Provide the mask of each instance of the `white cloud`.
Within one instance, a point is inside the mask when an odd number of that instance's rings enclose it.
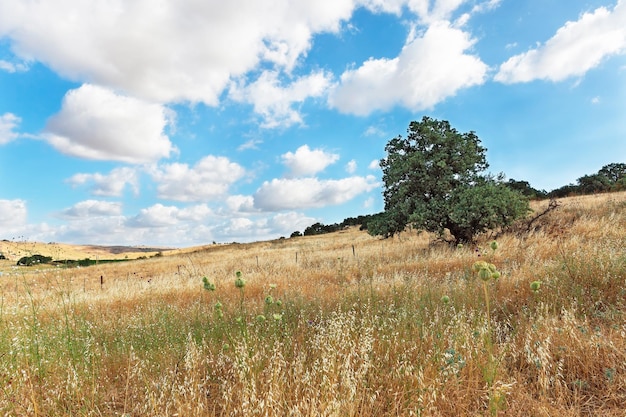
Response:
[[[180,222],[178,216],[180,209],[174,206],[165,206],[159,203],[147,208],[145,208],[140,210],[139,214],[127,220],[126,225],[130,227],[151,228],[173,226]]]
[[[4,228],[3,232],[5,233],[25,224],[27,219],[27,213],[26,202],[20,199],[10,200],[6,200],[0,199],[0,227]]]
[[[11,113],[6,113],[0,116],[0,145],[8,143],[17,138],[20,135],[14,131],[19,124],[21,123],[21,119],[15,115]]]
[[[386,135],[383,129],[380,128],[375,126],[370,126],[365,130],[364,135],[367,136],[371,136],[382,137]]]
[[[334,163],[339,159],[339,155],[326,152],[320,149],[311,150],[308,145],[303,145],[297,149],[295,153],[289,152],[282,155],[281,158],[285,166],[289,167],[289,172],[288,176],[293,177],[297,177],[313,175],[324,170],[328,166]]]
[[[244,143],[237,148],[238,151],[242,151],[252,149],[256,150],[259,149],[257,145],[259,145],[263,143],[263,141],[259,139],[252,139]]]
[[[591,103],[594,104],[599,104],[601,102],[600,97],[596,96],[591,99]]]
[[[355,6],[354,0],[312,0],[271,2],[251,0],[213,1],[175,0],[101,1],[60,0],[53,2],[25,2],[21,0],[5,0],[0,3],[0,34],[11,38],[13,50],[20,59],[41,61],[64,77],[81,82],[85,80],[139,97],[160,102],[200,102],[216,106],[222,92],[230,81],[254,69],[263,61],[289,72],[310,47],[313,34],[324,32],[338,32],[342,22],[350,18]]]
[[[279,213],[269,219],[268,220],[268,227],[274,232],[280,234],[285,234],[289,235],[295,231],[302,231],[307,227],[315,222],[315,219],[296,212],[288,212],[286,213]]]
[[[423,35],[412,40],[406,44],[398,57],[391,59],[370,59],[356,69],[346,71],[341,77],[340,84],[330,93],[329,104],[342,112],[360,115],[367,115],[377,110],[388,110],[399,104],[413,111],[418,111],[430,108],[449,97],[455,95],[458,90],[483,83],[487,72],[488,68],[478,57],[466,53],[475,43],[469,34],[451,26],[448,22],[439,21],[432,24]]]
[[[252,196],[237,195],[233,195],[226,198],[226,205],[231,213],[248,212],[252,212],[257,211],[254,207],[254,201]]]
[[[602,6],[591,13],[585,13],[575,22],[568,22],[556,32],[556,34],[543,45],[512,57],[501,65],[499,70],[494,79],[499,82],[508,83],[527,82],[537,79],[560,81],[573,76],[581,76],[591,69],[597,66],[605,59],[613,55],[626,53],[626,0],[619,0],[612,11]]]
[[[191,168],[188,164],[179,163],[167,164],[154,169],[150,173],[153,179],[160,184],[157,187],[159,198],[178,201],[204,201],[223,196],[228,190],[230,186],[245,175],[244,168],[225,157],[206,156]]]
[[[160,105],[148,103],[134,98],[119,95],[95,85],[86,84],[77,89],[69,91],[64,98],[61,111],[49,120],[43,138],[62,153],[82,158],[101,160],[113,160],[131,163],[143,163],[169,157],[175,148],[163,132],[168,122],[166,109]]]
[[[338,205],[344,203],[365,192],[369,192],[378,186],[373,176],[362,177],[356,176],[338,180],[319,180],[315,178],[287,179],[276,179],[264,182],[254,195],[254,207],[264,211],[275,211],[323,207],[331,205]]]
[[[118,202],[113,202],[93,200],[87,200],[78,203],[71,207],[64,210],[60,213],[62,217],[72,219],[80,219],[98,217],[119,216],[122,212],[122,204]]]
[[[107,176],[99,173],[90,174],[86,173],[79,173],[74,175],[66,181],[73,186],[77,186],[89,183],[93,183],[92,190],[92,195],[102,196],[117,197],[122,196],[124,190],[127,185],[131,186],[136,196],[139,192],[139,182],[137,172],[134,168],[124,167],[113,169]]]
[[[353,159],[347,163],[345,167],[347,173],[352,174],[356,171],[357,167],[357,162]]]
[[[373,170],[380,169],[380,161],[378,160],[372,160],[368,166],[368,169]]]
[[[264,71],[256,81],[245,86],[235,84],[231,87],[230,96],[233,100],[253,104],[255,113],[260,114],[263,118],[262,128],[288,127],[295,124],[303,124],[302,116],[292,105],[304,102],[307,98],[324,96],[330,85],[331,75],[321,71],[296,79],[286,86],[281,85],[278,72],[274,71]]]
[[[28,66],[26,64],[22,63],[15,63],[4,60],[0,60],[0,70],[2,70],[10,73],[21,72],[28,70]]]

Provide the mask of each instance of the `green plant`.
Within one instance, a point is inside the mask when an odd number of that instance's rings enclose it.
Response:
[[[494,388],[496,380],[497,370],[499,362],[494,353],[493,326],[491,317],[490,298],[488,284],[499,279],[501,275],[494,264],[487,261],[478,261],[473,264],[472,269],[481,282],[483,290],[487,321],[487,333],[485,337],[485,345],[487,352],[487,363],[483,371],[483,377],[487,383],[489,391],[489,407],[491,415],[497,415],[499,409],[501,409],[505,400],[502,393]],[[487,259],[491,261],[495,253],[499,246],[497,241],[493,241],[489,244],[491,252]]]

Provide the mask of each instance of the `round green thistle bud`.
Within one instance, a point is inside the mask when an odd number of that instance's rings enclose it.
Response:
[[[450,301],[450,300],[449,296],[445,295],[443,296],[442,296],[441,300],[444,304],[448,304]]]
[[[497,250],[498,249],[498,245],[497,240],[496,242],[495,240],[491,242],[490,246],[493,251]]]
[[[246,283],[244,279],[239,276],[235,281],[235,287],[241,289],[243,289]]]
[[[282,306],[282,301],[280,300],[276,300],[276,304],[278,307]]]
[[[530,289],[535,293],[539,291],[541,286],[541,281],[534,281],[530,283]]]
[[[499,271],[496,271],[492,272],[492,277],[494,280],[498,280],[501,276],[501,273]]]
[[[282,320],[282,314],[273,314],[273,318],[275,321],[279,321]]]
[[[272,296],[270,295],[269,295],[265,297],[265,304],[269,305],[273,304],[274,301]]]
[[[493,273],[497,271],[497,269],[495,265],[490,263],[490,264],[487,265],[488,269]]]
[[[235,274],[237,278],[241,278],[242,276],[242,272],[238,270],[235,273]]]
[[[228,343],[224,343],[222,347],[222,349],[226,351],[230,349],[230,345]]]
[[[487,262],[483,261],[477,261],[473,264],[472,269],[473,271],[477,273],[482,269],[488,268],[488,266]]]
[[[266,317],[263,315],[258,315],[256,318],[256,320],[260,323],[262,323],[266,321]]]
[[[239,316],[237,317],[236,317],[235,321],[238,323],[242,323],[243,321],[243,317]]]
[[[462,243],[458,243],[460,244],[457,244],[457,248],[460,249],[464,247]]]
[[[490,268],[481,268],[479,272],[478,273],[478,277],[483,281],[489,281],[492,277],[492,272],[488,269]]]
[[[215,291],[216,287],[216,285],[208,280],[206,276],[202,278],[204,289],[208,291]]]
[[[214,305],[214,309],[216,310],[220,310],[222,309],[222,305],[221,302],[217,301]]]
[[[270,290],[275,289],[277,286],[277,284],[273,283],[269,285]]]

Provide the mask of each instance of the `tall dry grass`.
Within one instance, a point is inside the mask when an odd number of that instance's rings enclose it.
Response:
[[[531,227],[498,235],[498,250],[488,248],[493,236],[484,236],[475,247],[454,248],[434,241],[428,235],[409,232],[383,241],[353,229],[327,235],[241,245],[213,246],[198,251],[119,264],[105,264],[79,269],[46,269],[31,273],[26,267],[2,276],[0,308],[0,409],[4,415],[75,416],[275,416],[470,416],[481,415],[536,416],[626,415],[626,193],[563,199],[559,208],[534,221]],[[486,260],[502,271],[502,278],[488,284],[491,324],[487,319],[485,293],[471,266],[478,260]],[[242,291],[233,284],[238,270],[247,281]],[[215,292],[203,289],[202,277],[215,284]],[[533,280],[541,282],[539,291],[529,289]],[[548,204],[543,201],[534,208],[539,212]]]

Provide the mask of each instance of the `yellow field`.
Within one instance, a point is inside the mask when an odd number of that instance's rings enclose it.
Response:
[[[173,251],[112,254],[59,244],[2,247],[1,251],[12,255],[40,253],[59,259],[147,257],[139,260],[80,268],[14,268],[14,260],[4,262],[1,284],[0,341],[0,409],[4,415],[145,416],[265,415],[348,416],[475,416],[479,415],[534,416],[626,415],[626,193],[562,199],[559,208],[536,220],[529,228],[519,228],[497,237],[498,250],[489,249],[493,236],[483,236],[475,247],[451,247],[426,234],[407,232],[392,239],[380,240],[354,228],[331,234],[246,244],[217,245]],[[494,263],[503,277],[484,286],[471,270],[477,259]],[[241,290],[233,285],[239,270],[246,283]],[[203,277],[216,288],[214,292],[203,289]],[[547,207],[547,201],[534,204],[536,214]],[[538,292],[529,287],[533,281],[540,282]]]

